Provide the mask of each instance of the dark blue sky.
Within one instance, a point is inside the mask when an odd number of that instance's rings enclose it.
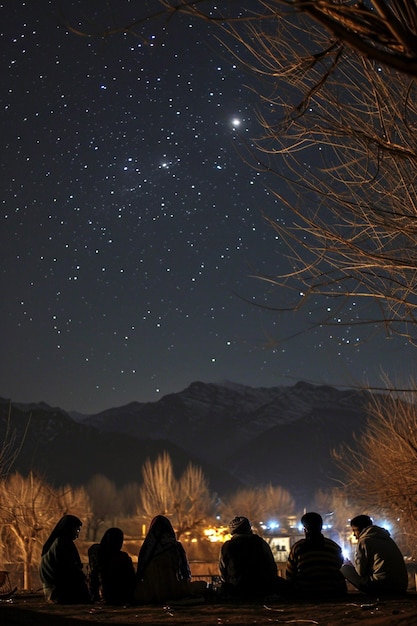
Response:
[[[286,268],[283,245],[263,219],[261,211],[285,221],[291,218],[266,188],[269,182],[240,158],[241,145],[260,133],[256,117],[257,96],[245,86],[255,82],[216,41],[216,32],[204,23],[183,18],[144,22],[137,37],[123,34],[103,40],[79,37],[67,31],[57,16],[59,6],[75,25],[84,8],[101,3],[16,0],[0,5],[2,86],[1,159],[2,206],[0,240],[2,302],[0,312],[2,354],[0,394],[19,402],[42,401],[67,409],[91,413],[134,400],[149,401],[182,389],[193,381],[219,382],[229,380],[254,386],[290,385],[301,379],[316,383],[351,386],[366,383],[381,386],[381,371],[401,381],[411,372],[414,350],[401,339],[387,340],[379,328],[351,327],[332,303],[314,302],[297,314],[273,314],[249,303],[287,306],[291,293],[271,289],[253,276],[261,273],[276,274]],[[314,327],[314,322],[327,316],[335,325]],[[121,0],[115,6],[131,10],[135,3]],[[361,313],[352,302],[352,319],[360,319]]]

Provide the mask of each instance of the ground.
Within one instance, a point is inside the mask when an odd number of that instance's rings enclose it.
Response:
[[[99,604],[68,606],[47,605],[41,594],[31,594],[17,593],[9,600],[0,600],[0,625],[5,626],[128,626],[135,624],[142,626],[200,626],[288,624],[315,624],[320,626],[353,625],[368,626],[417,625],[417,593],[413,591],[403,598],[372,602],[360,593],[349,593],[346,600],[332,603],[313,604],[309,603],[301,604],[274,601],[274,602],[251,604],[219,604],[215,603],[188,605],[168,604],[164,606],[110,607]]]

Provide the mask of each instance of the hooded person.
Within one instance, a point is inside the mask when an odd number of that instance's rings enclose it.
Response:
[[[79,554],[74,542],[78,537],[82,524],[81,520],[77,517],[72,515],[65,515],[58,522],[43,546],[39,571],[45,597],[48,602],[60,604],[75,604],[90,603],[90,597],[86,577],[83,572],[83,568]]]
[[[295,595],[311,600],[330,599],[344,596],[347,592],[346,583],[340,569],[343,563],[342,549],[337,543],[322,534],[322,518],[317,512],[310,512],[303,515],[301,522],[304,528],[305,538],[298,541],[291,547],[286,569],[286,579],[290,584]]]
[[[342,572],[348,581],[361,591],[369,594],[384,595],[400,595],[406,593],[408,585],[408,575],[403,555],[387,530],[374,524],[368,515],[359,515],[351,519],[351,527],[354,535],[358,542],[354,558],[354,565],[347,560],[342,567]]]
[[[135,582],[135,572],[132,560],[128,553],[122,550],[124,538],[124,532],[119,528],[113,527],[106,530],[100,542],[92,545],[88,550],[90,577],[90,590],[93,600],[103,599],[106,604],[115,605],[131,604],[133,600],[133,593]]]
[[[175,532],[169,519],[159,514],[152,521],[139,553],[134,596],[135,601],[140,604],[159,603],[169,600],[177,600],[183,598],[201,598],[206,590],[206,583],[202,581],[191,581],[191,574],[186,554],[182,545],[176,538]]]
[[[250,521],[245,516],[236,516],[229,523],[229,530],[232,538],[222,544],[219,561],[219,568],[222,581],[222,594],[228,596],[244,599],[254,599],[275,594],[285,594],[287,587],[285,580],[279,577],[276,564],[269,544],[261,537],[252,531]]]

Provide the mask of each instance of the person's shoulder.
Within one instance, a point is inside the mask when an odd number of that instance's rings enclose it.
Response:
[[[300,539],[294,543],[291,549],[291,552],[294,552],[298,550],[303,547],[306,543],[306,539],[302,538],[304,539]]]
[[[340,551],[342,550],[341,546],[336,542],[330,538],[326,537],[324,537],[325,544],[339,550]]]
[[[87,551],[89,555],[90,553],[92,554],[98,552],[100,549],[100,544],[98,543],[94,543],[89,546]]]
[[[255,541],[256,541],[260,544],[266,545],[269,549],[270,547],[270,545],[267,540],[259,535],[255,534],[254,533],[254,537],[256,537]]]
[[[392,539],[390,533],[384,528],[380,527],[376,525],[371,525],[362,531],[359,536],[358,543],[364,543],[370,540],[379,539],[388,540]]]

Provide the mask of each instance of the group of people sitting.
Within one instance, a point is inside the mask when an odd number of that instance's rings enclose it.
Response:
[[[123,530],[116,528],[109,528],[104,534],[100,542],[94,544],[88,549],[89,575],[85,575],[79,554],[74,542],[78,537],[82,524],[80,519],[72,515],[64,515],[57,524],[43,546],[39,571],[45,597],[48,602],[60,604],[82,604],[101,600],[112,605],[140,604],[157,603],[187,597],[203,597],[207,584],[203,581],[191,581],[191,574],[186,554],[182,545],[176,538],[175,532],[169,519],[161,515],[156,516],[152,521],[138,556],[138,566],[136,572],[131,558],[128,553],[122,550],[124,538]]]
[[[222,545],[219,562],[219,567],[222,584],[218,593],[220,599],[256,600],[271,596],[318,601],[343,597],[347,592],[346,580],[362,592],[376,596],[406,593],[408,585],[408,576],[403,556],[387,530],[375,525],[367,515],[359,515],[351,520],[351,526],[358,543],[353,564],[344,559],[339,545],[322,534],[322,518],[318,513],[309,512],[300,519],[306,536],[292,546],[286,567],[285,578],[279,575],[272,551],[267,541],[253,531],[249,520],[242,516],[235,517],[229,524],[231,538]],[[188,560],[183,546],[177,539],[171,523],[167,517],[159,515],[153,519],[139,553],[136,572],[130,556],[122,550],[124,537],[120,528],[108,528],[100,542],[89,547],[89,576],[85,576],[79,553],[74,543],[83,523],[74,515],[65,515],[57,524],[43,547],[40,568],[40,575],[46,600],[57,604],[81,604],[102,600],[107,604],[120,605],[159,603],[187,598],[204,600],[207,596],[207,584],[203,581],[192,581]]]
[[[342,550],[338,544],[322,534],[323,519],[317,512],[308,512],[301,519],[305,537],[292,545],[285,570],[285,578],[278,575],[277,568],[269,544],[259,536],[253,533],[248,518],[236,517],[230,523],[231,539],[222,545],[219,566],[223,584],[223,590],[228,594],[242,598],[263,597],[268,594],[277,594],[282,597],[315,601],[340,598],[347,594],[347,581],[362,592],[375,596],[400,595],[406,593],[408,585],[408,575],[403,555],[387,530],[375,525],[367,514],[356,516],[351,521],[352,532],[357,540],[354,564],[343,557]]]

